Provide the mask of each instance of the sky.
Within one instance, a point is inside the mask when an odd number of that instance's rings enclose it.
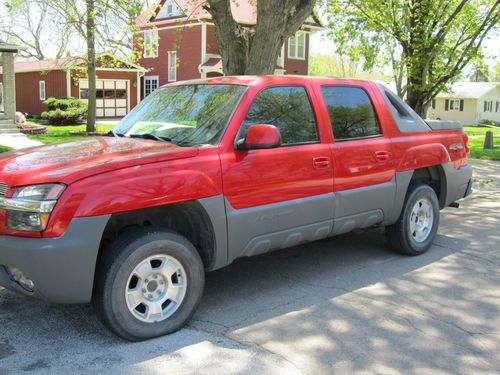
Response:
[[[316,54],[334,54],[335,50],[334,44],[328,37],[325,32],[316,32],[312,34],[311,41],[311,53]],[[483,48],[485,55],[486,61],[488,65],[493,66],[500,60],[500,33],[499,33],[486,39],[483,43]]]

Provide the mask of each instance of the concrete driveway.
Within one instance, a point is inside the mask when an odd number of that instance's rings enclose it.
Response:
[[[222,374],[231,373],[316,374],[350,373],[413,374],[500,374],[500,162],[474,162],[476,183],[475,194],[464,201],[458,210],[450,208],[444,210],[438,238],[430,251],[421,257],[408,257],[397,255],[388,250],[381,229],[359,232],[254,258],[240,260],[228,267],[208,275],[205,295],[198,311],[188,327],[171,336],[134,344],[121,341],[107,332],[99,322],[90,306],[57,306],[25,298],[0,289],[0,373],[122,373]]]

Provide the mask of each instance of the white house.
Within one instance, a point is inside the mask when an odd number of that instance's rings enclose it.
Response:
[[[432,102],[432,104],[427,113],[427,117],[431,119],[454,120],[460,121],[465,125],[477,125],[485,120],[491,120],[496,122],[500,122],[500,82],[459,82],[452,85],[449,92],[441,92]]]

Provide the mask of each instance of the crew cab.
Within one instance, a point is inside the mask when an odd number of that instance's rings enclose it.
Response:
[[[442,209],[471,193],[471,169],[466,135],[459,124],[439,121],[426,123],[403,101],[381,84],[367,81],[291,76],[245,76],[214,78],[174,83],[160,88],[146,98],[105,136],[8,152],[0,156],[0,285],[13,291],[57,303],[94,303],[104,323],[116,334],[128,340],[141,340],[173,332],[181,328],[193,314],[203,293],[205,272],[227,266],[237,258],[257,255],[372,226],[385,226],[389,246],[407,255],[420,255],[429,249],[435,237]]]

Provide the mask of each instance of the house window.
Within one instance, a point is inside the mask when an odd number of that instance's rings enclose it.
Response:
[[[40,81],[39,84],[39,95],[41,101],[46,100],[46,86],[45,81]]]
[[[176,81],[177,60],[177,55],[176,51],[172,51],[168,52],[168,81],[171,82]]]
[[[144,32],[144,57],[147,58],[157,57],[158,55],[158,31],[156,30],[149,30]]]
[[[167,13],[170,15],[174,14],[173,13],[173,6],[170,2],[170,4],[168,4],[167,9]]]
[[[431,103],[431,107],[432,109],[436,109],[436,100],[434,99],[432,99]]]
[[[293,59],[305,60],[306,33],[299,31],[293,36],[289,38],[288,43],[288,58]]]
[[[496,101],[495,113],[496,112],[498,112],[500,107],[500,102],[498,101]]]
[[[484,106],[483,111],[485,112],[489,111],[490,112],[494,111],[492,110],[493,106],[493,101],[484,101]]]
[[[450,99],[449,110],[452,111],[460,111],[461,104],[460,106],[461,99],[452,99],[451,101]]]
[[[148,76],[144,77],[144,95],[145,97],[152,93],[152,92],[158,88],[159,84],[159,77],[157,76]]]

